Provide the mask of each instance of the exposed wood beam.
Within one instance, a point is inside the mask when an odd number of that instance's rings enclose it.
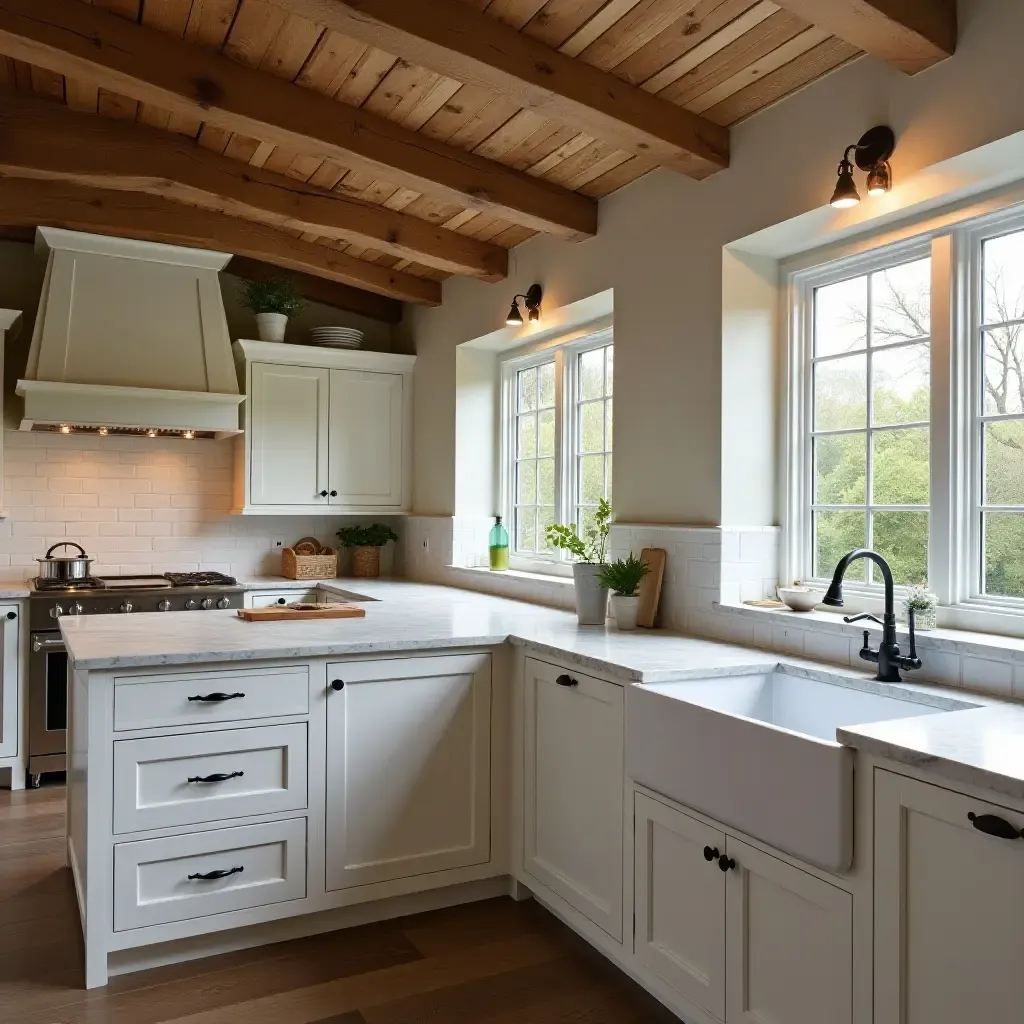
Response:
[[[326,279],[291,270],[289,275],[304,298],[308,300],[391,324],[399,323],[402,318],[402,305],[399,301]],[[247,280],[264,280],[280,274],[279,268],[247,257],[234,256],[225,269],[225,273]]]
[[[572,126],[604,142],[699,177],[729,165],[729,130],[552,48],[458,0],[271,0],[276,6],[466,84],[491,90],[530,110]]]
[[[953,55],[957,42],[957,13],[956,0],[776,0],[778,5],[912,76]]]
[[[358,259],[324,245],[308,242],[278,229],[220,213],[199,209],[141,193],[112,191],[44,180],[1,178],[0,183],[0,224],[15,227],[45,225],[220,251],[253,258],[287,270],[311,274],[404,301],[433,305],[440,304],[441,290],[437,281],[420,278]]]
[[[304,154],[328,159],[449,202],[484,211],[525,226],[571,238],[589,237],[596,232],[597,206],[593,200],[482,157],[452,147],[377,116],[238,63],[176,37],[140,26],[80,0],[0,0],[0,52],[74,79],[84,79],[116,93]]]
[[[264,171],[206,149],[185,136],[129,122],[75,112],[62,105],[12,94],[0,94],[0,172],[18,177],[36,177],[104,188],[150,193],[290,229],[360,245],[446,271],[496,281],[507,276],[507,250],[399,212],[314,187],[294,179]]]

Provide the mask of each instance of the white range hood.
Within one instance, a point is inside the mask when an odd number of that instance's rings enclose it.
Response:
[[[217,272],[232,258],[226,254],[49,228],[37,229],[36,250],[46,257],[45,277],[26,370],[16,389],[26,402],[21,429],[191,436],[223,436],[240,433],[238,407],[241,401]]]

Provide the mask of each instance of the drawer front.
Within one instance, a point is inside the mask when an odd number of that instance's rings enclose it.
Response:
[[[313,588],[305,591],[297,589],[280,591],[247,593],[244,598],[245,607],[260,608],[281,605],[297,602],[318,603],[319,592]]]
[[[306,818],[286,820],[114,845],[114,931],[122,931],[304,898],[306,894]]]
[[[279,668],[127,677],[115,680],[114,703],[114,727],[116,731],[208,723],[241,721],[270,717],[309,714],[309,678],[307,665],[299,665]]]
[[[307,727],[305,723],[115,741],[114,746],[114,832],[122,833],[305,808],[307,801]]]

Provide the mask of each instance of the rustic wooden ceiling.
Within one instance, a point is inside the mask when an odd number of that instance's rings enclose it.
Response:
[[[506,270],[506,251],[542,229],[582,238],[596,229],[595,201],[663,164],[700,178],[726,164],[728,128],[869,50],[912,73],[953,52],[956,9],[951,0],[583,0],[94,0],[0,0],[0,125],[0,224],[50,222],[125,233],[207,244],[407,301],[438,302],[439,281],[453,272],[500,280]],[[346,162],[353,138],[364,149]],[[386,40],[400,55],[372,45]]]

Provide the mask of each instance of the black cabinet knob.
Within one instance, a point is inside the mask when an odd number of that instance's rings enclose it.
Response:
[[[555,681],[557,685],[565,687],[574,687],[578,686],[578,681],[567,674],[560,674]]]
[[[285,597],[281,597],[277,599],[277,604],[281,605],[285,605],[287,602]]]
[[[344,687],[344,681],[341,679],[336,679],[331,681],[331,686],[333,690],[337,691],[341,691]]]
[[[322,490],[318,493],[320,497],[324,497],[328,496],[328,491],[326,490]]]
[[[705,846],[703,850],[703,854],[706,861],[711,862],[717,859],[720,855],[720,851],[716,848]]]
[[[11,611],[5,614],[8,620],[12,620],[16,619],[17,615],[16,611]]]
[[[736,867],[736,863],[734,859],[730,858],[724,854],[719,858],[718,863],[719,867],[722,872],[726,872]]]
[[[330,492],[330,496],[333,497],[337,497],[339,493],[335,490],[331,490]]]

